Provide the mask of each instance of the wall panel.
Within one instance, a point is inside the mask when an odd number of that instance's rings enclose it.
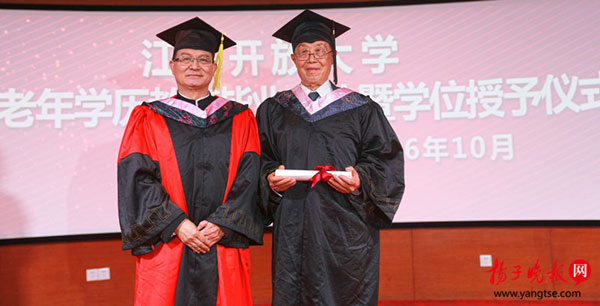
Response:
[[[600,227],[526,227],[493,227],[389,229],[381,231],[380,300],[424,301],[429,300],[494,300],[493,290],[578,290],[582,292],[581,301],[600,301]],[[120,240],[96,240],[92,241],[4,244],[0,246],[0,305],[131,305],[133,300],[135,260],[128,251],[121,251]],[[269,304],[271,297],[271,259],[272,233],[266,233],[264,239],[265,245],[251,247],[252,271],[251,280],[255,304]],[[503,262],[507,279],[497,285],[491,284],[488,269],[479,267],[479,254],[489,254]],[[578,285],[568,276],[568,265],[574,260],[579,258],[587,260],[594,270],[588,280]],[[85,282],[85,269],[110,267],[111,279],[107,281]],[[555,262],[563,265],[562,276],[566,281],[550,282],[548,273]],[[542,283],[532,282],[527,271],[538,260],[544,279]],[[518,280],[512,280],[515,265],[521,265],[521,274]]]
[[[538,290],[551,289],[551,283],[532,284],[528,282],[526,266],[535,264],[536,259],[540,258],[540,265],[549,265],[551,260],[550,253],[549,228],[484,228],[480,229],[466,228],[452,228],[448,229],[414,229],[414,247],[415,283],[415,296],[417,300],[428,299],[442,299],[446,300],[463,299],[493,299],[493,290],[524,290],[533,289]],[[479,254],[491,254],[494,262],[496,258],[504,264],[506,280],[499,282],[497,277],[494,278],[494,285],[490,284],[491,273],[487,272],[490,268],[479,267]],[[512,281],[516,276],[512,274],[515,265],[522,265],[520,278]]]
[[[552,257],[559,267],[563,263],[562,276],[567,282],[556,281],[555,286],[556,290],[572,290],[574,289],[582,291],[582,299],[600,301],[600,230],[597,228],[577,229],[569,228],[554,228],[550,230],[550,236]],[[573,261],[578,259],[584,259],[589,263],[592,269],[589,280],[573,286],[568,267]]]

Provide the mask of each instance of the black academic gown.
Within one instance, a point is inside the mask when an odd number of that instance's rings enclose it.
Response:
[[[283,91],[263,102],[257,110],[257,118],[261,143],[261,203],[268,222],[274,222],[272,279],[273,285],[273,305],[321,305],[325,306],[376,305],[378,297],[379,259],[379,229],[390,226],[404,191],[403,164],[403,153],[401,145],[379,106],[368,97],[352,92],[311,115],[306,111],[292,91]],[[341,194],[324,182],[319,182],[311,189],[311,182],[298,182],[279,197],[269,187],[266,177],[281,163],[288,169],[311,169],[320,164],[331,165],[340,170],[352,165],[358,172],[361,184],[358,194]]]
[[[216,305],[219,280],[220,259],[215,244],[207,254],[197,254],[172,235],[174,230],[185,217],[197,224],[203,220],[219,225],[227,235],[217,244],[231,248],[247,248],[251,244],[262,244],[262,218],[256,203],[256,191],[258,187],[259,149],[255,118],[247,106],[230,101],[205,119],[158,101],[137,106],[133,111],[124,135],[119,155],[118,174],[119,208],[119,218],[123,236],[123,249],[130,249],[137,258],[135,304],[140,305]],[[210,96],[198,104],[205,107],[216,98]],[[174,98],[194,103],[178,95]]]

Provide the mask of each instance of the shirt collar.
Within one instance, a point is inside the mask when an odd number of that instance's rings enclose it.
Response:
[[[208,95],[205,96],[195,100],[185,96],[178,91],[177,90],[177,95],[183,98],[188,102],[195,104],[197,106],[198,106],[198,102],[202,100],[207,98],[207,97],[211,96],[210,90],[208,94]]]
[[[318,91],[320,98],[324,97],[328,94],[333,91],[333,87],[330,81],[327,81],[321,85],[316,91],[317,93]],[[308,95],[312,91],[302,84],[300,84],[304,92]]]

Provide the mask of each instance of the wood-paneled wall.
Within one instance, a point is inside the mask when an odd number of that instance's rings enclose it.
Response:
[[[494,300],[493,290],[579,290],[582,294],[581,301],[600,301],[600,271],[600,246],[600,227],[521,227],[475,227],[390,229],[381,231],[380,300],[398,300],[409,301],[474,299],[479,300]],[[135,261],[129,252],[121,251],[119,240],[98,240],[94,241],[7,244],[0,247],[0,305],[131,305],[133,300]],[[269,304],[271,295],[270,270],[272,233],[265,234],[265,246],[251,247],[252,267],[252,287],[255,304]],[[490,254],[504,264],[507,279],[497,285],[490,284],[489,268],[479,267],[479,254]],[[577,258],[588,261],[593,271],[589,279],[577,286],[569,275],[568,265]],[[85,269],[110,267],[111,279],[107,281],[85,282]],[[539,283],[528,278],[528,269],[534,266],[538,259],[543,281]],[[554,262],[565,281],[549,279]],[[510,280],[516,276],[514,266],[521,266],[520,279]]]

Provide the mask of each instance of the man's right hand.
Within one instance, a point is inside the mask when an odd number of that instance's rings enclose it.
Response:
[[[291,187],[296,184],[296,180],[291,178],[284,178],[275,176],[275,172],[273,172],[267,177],[269,184],[270,188],[271,188],[275,191],[279,192],[283,192],[290,188]],[[277,168],[280,169],[285,169],[285,166],[281,165]]]
[[[195,252],[204,254],[209,251],[209,244],[207,238],[200,232],[195,224],[189,219],[185,219],[185,220],[181,222],[175,230],[175,233],[180,240],[186,245],[191,248]]]

